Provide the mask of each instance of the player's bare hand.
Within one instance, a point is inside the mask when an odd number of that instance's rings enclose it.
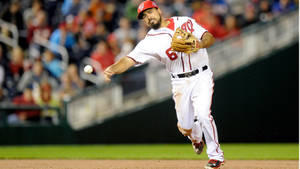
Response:
[[[108,68],[104,70],[104,78],[105,82],[109,83],[111,80],[111,78],[114,74],[114,72],[110,70],[110,67],[108,67]]]

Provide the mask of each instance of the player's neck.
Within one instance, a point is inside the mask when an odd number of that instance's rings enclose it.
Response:
[[[162,18],[162,20],[160,28],[167,27],[169,25],[170,21],[164,18]]]

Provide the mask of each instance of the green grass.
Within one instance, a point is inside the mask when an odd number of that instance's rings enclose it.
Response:
[[[34,146],[0,146],[0,159],[207,159],[207,156],[205,152],[200,155],[194,153],[190,144],[136,144],[132,145],[56,145]],[[298,160],[299,156],[299,146],[297,143],[281,144],[222,144],[221,147],[224,151],[225,158],[228,160],[238,159],[245,160]]]

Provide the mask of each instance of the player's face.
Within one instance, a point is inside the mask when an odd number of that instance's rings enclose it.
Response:
[[[155,8],[150,8],[152,9],[149,9],[143,12],[142,15],[143,20],[147,26],[151,28],[156,29],[160,28],[161,24],[161,15],[159,10]]]

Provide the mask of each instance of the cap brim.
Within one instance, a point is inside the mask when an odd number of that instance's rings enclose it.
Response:
[[[154,8],[159,9],[156,7],[149,7],[151,8],[147,8],[142,11],[137,15],[137,19],[140,19],[138,20],[142,19],[142,13],[149,9]]]

